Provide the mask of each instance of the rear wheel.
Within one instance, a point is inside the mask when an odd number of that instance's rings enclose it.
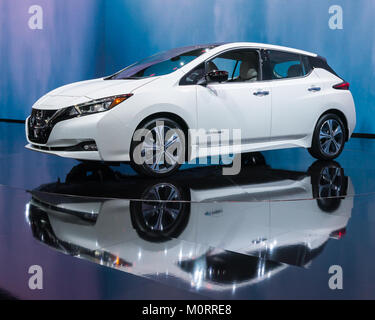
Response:
[[[325,212],[333,212],[339,208],[342,199],[347,195],[348,179],[344,174],[344,170],[336,161],[317,161],[307,170],[311,178],[313,198],[317,200],[319,208]]]
[[[164,177],[170,175],[178,170],[180,166],[185,160],[185,135],[181,126],[176,122],[167,118],[156,118],[141,125],[136,131],[133,137],[131,148],[131,165],[135,171],[143,175],[154,177]]]
[[[321,160],[330,160],[334,159],[340,155],[344,147],[346,137],[345,136],[346,129],[341,119],[335,114],[326,114],[321,117],[318,122],[316,126],[315,130],[313,134],[312,145],[310,149],[308,149],[309,153],[314,157]]]

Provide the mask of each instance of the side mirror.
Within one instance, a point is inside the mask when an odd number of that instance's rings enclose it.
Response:
[[[224,82],[228,80],[228,72],[226,71],[218,70],[215,70],[208,72],[206,75],[207,82]]]

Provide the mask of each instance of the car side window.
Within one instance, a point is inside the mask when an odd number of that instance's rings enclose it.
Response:
[[[227,71],[228,73],[228,82],[251,82],[259,80],[259,55],[257,51],[253,49],[237,49],[235,50],[227,51],[214,58],[210,60],[206,63],[206,73],[214,70]]]
[[[272,50],[267,50],[267,61],[263,71],[264,77],[265,80],[282,79],[300,77],[305,76],[309,71],[301,56],[302,55],[292,53]]]
[[[179,84],[182,85],[193,85],[197,84],[199,80],[200,80],[204,77],[205,73],[205,63],[202,63],[189,72],[181,79]]]
[[[238,70],[237,66],[238,62],[237,61],[233,59],[229,59],[218,57],[209,62],[208,65],[208,71],[218,70],[227,71],[228,73],[228,80],[232,79],[237,76],[238,76]]]
[[[180,80],[180,85],[194,85],[198,83],[208,72],[216,70],[224,71],[228,72],[228,82],[251,82],[260,80],[259,55],[258,51],[254,49],[234,49],[236,50],[227,51],[206,62],[199,65],[192,70]]]

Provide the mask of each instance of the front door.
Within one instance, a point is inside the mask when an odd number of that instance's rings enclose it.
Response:
[[[232,137],[233,129],[241,129],[241,141],[237,140],[233,143],[246,145],[256,142],[264,142],[269,140],[271,127],[271,95],[272,95],[270,83],[264,82],[259,82],[260,77],[259,68],[259,58],[257,50],[245,49],[238,49],[225,52],[214,58],[206,64],[207,71],[218,70],[223,70],[228,72],[228,81],[220,83],[216,82],[209,83],[205,86],[197,86],[197,100],[198,128],[205,131],[207,136],[213,144],[224,143],[218,139],[218,135],[222,132],[229,129],[230,138]]]

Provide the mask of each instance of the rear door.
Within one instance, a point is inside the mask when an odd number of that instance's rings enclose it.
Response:
[[[303,138],[312,133],[316,120],[316,111],[319,110],[323,102],[323,89],[320,85],[319,77],[310,69],[307,57],[299,54],[287,52],[271,50],[266,50],[266,62],[263,67],[263,73],[266,80],[271,80],[270,82],[272,89],[272,109],[271,132],[271,140],[294,140]]]

